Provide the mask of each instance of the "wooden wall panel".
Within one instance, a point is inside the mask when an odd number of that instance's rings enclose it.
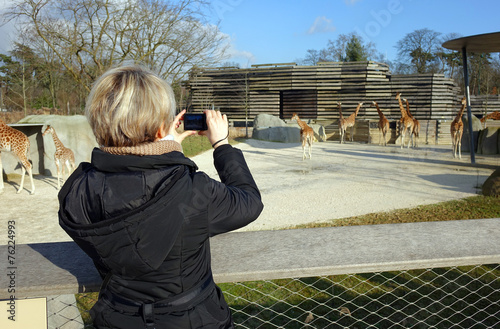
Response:
[[[371,61],[367,62],[333,63],[319,63],[315,66],[300,66],[293,63],[257,65],[247,69],[227,68],[214,68],[200,69],[191,72],[189,80],[183,84],[190,94],[189,104],[192,111],[199,111],[213,106],[227,113],[231,120],[243,120],[247,115],[250,121],[258,114],[263,113],[279,116],[281,108],[286,118],[294,110],[307,112],[306,118],[329,122],[327,130],[333,131],[332,125],[339,117],[337,102],[342,102],[344,116],[352,113],[359,101],[364,103],[358,115],[359,120],[378,120],[378,115],[371,102],[376,101],[387,118],[391,121],[398,121],[401,115],[398,102],[395,98],[397,91],[409,101],[411,113],[419,120],[452,121],[459,109],[461,97],[459,87],[450,79],[441,74],[401,75],[392,75],[387,65]],[[492,96],[471,96],[472,113],[480,118],[486,113],[500,109],[500,99],[498,95]],[[283,95],[290,96],[288,103],[282,108]],[[316,107],[311,103],[315,99]]]

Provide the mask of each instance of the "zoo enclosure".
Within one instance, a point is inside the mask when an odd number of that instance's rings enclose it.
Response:
[[[492,328],[500,326],[500,284],[499,219],[475,220],[360,226],[311,229],[230,233],[212,239],[214,279],[219,283],[240,282],[222,285],[233,312],[238,328],[339,328],[347,326],[361,328]],[[99,287],[100,279],[90,259],[72,242],[24,245],[18,247],[18,257],[23,260],[18,271],[24,273],[18,287],[18,298],[71,294],[79,292],[95,291]],[[62,301],[57,297],[50,297],[48,310],[49,328],[79,328],[84,326],[74,301]],[[0,282],[5,288],[7,279],[2,275]],[[0,298],[9,298],[3,289]],[[6,247],[0,253],[6,257]]]
[[[295,111],[304,119],[325,120],[338,120],[339,116],[337,102],[341,102],[344,116],[351,114],[359,102],[365,102],[357,117],[363,120],[378,120],[378,113],[370,103],[376,100],[385,116],[392,120],[400,119],[399,102],[394,98],[398,92],[409,101],[411,112],[419,120],[453,120],[460,107],[461,94],[460,89],[452,79],[445,78],[442,74],[393,75],[386,64],[369,61],[367,62],[331,62],[319,63],[315,66],[300,66],[293,63],[254,65],[249,69],[227,68],[199,68],[191,70],[188,81],[183,83],[189,97],[179,102],[194,111],[199,111],[213,106],[220,109],[236,120],[253,120],[256,115],[263,113],[274,115],[284,119],[290,118]],[[487,109],[500,109],[500,99],[497,94],[471,98],[472,112],[481,118]]]

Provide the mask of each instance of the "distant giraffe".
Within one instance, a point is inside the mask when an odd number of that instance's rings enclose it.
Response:
[[[461,104],[461,108],[452,122],[450,126],[450,131],[452,140],[453,150],[453,155],[456,159],[458,151],[458,156],[461,160],[461,141],[463,133],[463,127],[462,116],[465,109],[466,103],[466,97],[463,97]]]
[[[412,116],[411,111],[410,113],[409,103],[407,99],[402,99],[404,100],[406,104],[406,108],[407,114],[413,121],[414,124],[413,125],[412,133],[413,137],[411,138],[412,142],[412,147],[417,147],[418,145],[418,141],[420,129],[420,124],[418,120]]]
[[[57,170],[57,178],[58,190],[60,187],[60,178],[64,179],[64,167],[66,166],[68,169],[68,177],[75,168],[75,160],[73,151],[70,149],[65,147],[56,134],[55,130],[52,126],[48,125],[42,135],[44,136],[49,132],[52,136],[56,149],[54,156],[56,166]]]
[[[400,129],[401,147],[402,149],[404,146],[404,141],[406,134],[407,130],[410,134],[410,139],[408,142],[408,148],[410,147],[410,143],[412,143],[413,129],[414,124],[413,119],[408,116],[407,112],[403,106],[401,99],[401,94],[398,92],[396,95],[396,99],[398,100],[401,113],[400,125]]]
[[[345,133],[348,127],[352,128],[351,129],[350,132],[350,137],[351,143],[353,140],[354,130],[355,120],[358,113],[360,109],[363,104],[362,102],[358,103],[358,105],[354,112],[346,119],[343,116],[341,108],[341,104],[342,103],[338,102],[339,114],[339,121],[340,139],[340,143],[344,143],[345,141]]]
[[[500,120],[500,113],[499,111],[495,111],[493,112],[487,114],[487,115],[480,119],[480,122],[483,123],[484,127],[485,129],[486,127],[486,120],[489,119],[496,120]]]
[[[292,120],[296,120],[300,128],[300,134],[302,143],[303,153],[303,161],[306,157],[306,153],[305,149],[306,143],[308,144],[309,152],[309,157],[311,160],[312,156],[312,146],[314,138],[314,130],[305,123],[304,121],[300,120],[299,115],[298,117],[297,113],[293,113]]]
[[[9,126],[3,121],[0,118],[0,152],[5,151],[12,152],[17,157],[21,164],[22,172],[20,185],[17,193],[22,192],[26,170],[28,172],[31,182],[31,190],[30,194],[34,194],[35,190],[32,174],[32,166],[28,159],[30,144],[28,137],[20,131]],[[2,192],[4,188],[3,175],[3,168],[0,154],[0,192]]]
[[[388,120],[382,112],[379,107],[378,103],[374,101],[372,101],[372,105],[376,107],[379,117],[378,127],[380,132],[379,137],[379,144],[381,144],[380,140],[383,138],[383,145],[386,146],[387,144],[386,135],[389,130],[389,122]]]

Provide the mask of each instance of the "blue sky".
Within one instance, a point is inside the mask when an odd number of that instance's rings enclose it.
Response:
[[[212,0],[212,17],[214,23],[218,22],[221,30],[230,40],[230,57],[228,61],[239,63],[243,68],[255,64],[278,63],[293,62],[305,56],[308,49],[326,49],[329,40],[334,40],[341,34],[347,34],[355,31],[366,40],[374,43],[378,51],[386,55],[389,60],[395,60],[397,53],[394,45],[408,34],[418,29],[427,28],[443,34],[457,33],[463,36],[500,31],[500,0],[340,0]],[[0,27],[0,53],[6,53],[10,40],[9,32],[13,27],[8,25]],[[5,6],[8,0],[0,0],[0,8]]]
[[[293,62],[305,56],[308,49],[320,50],[327,47],[328,40],[334,40],[341,34],[347,34],[354,31],[361,35],[365,41],[370,41],[374,43],[378,51],[386,55],[389,60],[395,60],[397,55],[395,44],[407,34],[419,29],[426,28],[443,34],[456,33],[465,36],[500,31],[500,0],[494,0],[376,0],[290,0],[286,1],[268,0],[217,0],[213,2],[214,8],[214,19],[219,21],[221,31],[231,38],[231,61],[239,63],[244,67],[254,64]]]

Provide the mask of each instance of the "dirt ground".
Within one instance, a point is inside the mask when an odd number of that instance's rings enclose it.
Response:
[[[261,191],[265,208],[259,219],[242,230],[265,230],[278,229],[298,224],[302,224],[421,205],[462,198],[480,193],[480,187],[486,179],[500,164],[500,156],[476,156],[476,165],[471,165],[469,155],[465,153],[461,160],[452,158],[451,146],[423,146],[417,149],[401,149],[397,145],[381,146],[368,144],[328,142],[314,143],[312,159],[302,160],[302,150],[299,144],[275,143],[250,139],[245,143],[237,145],[244,153],[250,168]],[[30,195],[29,176],[25,180],[25,185],[20,194],[15,194],[21,177],[15,175],[6,180],[4,192],[0,196],[0,207],[2,211],[0,218],[0,245],[7,244],[7,221],[15,222],[16,243],[28,243],[70,241],[69,237],[59,228],[58,221],[57,183],[55,177],[35,176],[36,194]],[[201,170],[217,179],[217,173],[213,167],[212,152],[210,151],[193,158]]]

